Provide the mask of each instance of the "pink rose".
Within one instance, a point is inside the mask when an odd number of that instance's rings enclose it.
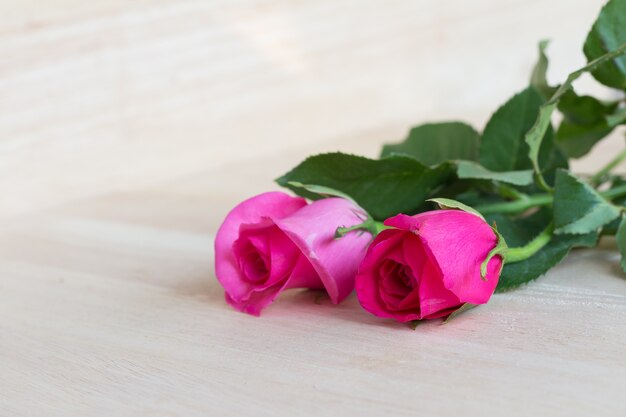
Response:
[[[366,310],[379,317],[393,318],[401,322],[447,316],[466,303],[483,304],[489,300],[497,284],[503,263],[501,256],[496,255],[488,262],[486,280],[481,278],[481,264],[496,245],[498,238],[490,226],[477,215],[459,210],[438,210],[411,216],[401,214],[386,220],[384,224],[393,228],[381,231],[372,243],[360,267],[356,280],[356,290],[359,301]]]
[[[225,290],[226,301],[239,310],[256,316],[284,290],[294,288],[326,289],[333,303],[339,303],[353,290],[356,273],[371,238],[368,233],[352,232],[338,240],[334,238],[335,230],[342,225],[348,227],[361,223],[365,215],[362,210],[349,201],[341,198],[327,198],[308,204],[304,199],[290,196],[280,192],[268,192],[242,202],[229,213],[218,231],[215,241],[215,266],[217,278]]]

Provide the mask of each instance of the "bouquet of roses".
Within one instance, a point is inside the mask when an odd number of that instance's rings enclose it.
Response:
[[[343,300],[355,289],[362,308],[375,315],[415,323],[420,320],[454,316],[467,308],[488,302],[493,292],[512,289],[537,278],[561,261],[573,247],[594,247],[601,235],[615,235],[622,255],[622,267],[626,268],[626,179],[611,172],[626,156],[626,150],[592,176],[579,176],[568,170],[568,159],[584,156],[602,139],[626,121],[626,0],[610,0],[603,8],[587,36],[583,49],[589,63],[570,74],[562,84],[553,86],[546,81],[547,61],[545,40],[539,44],[539,59],[531,74],[529,86],[500,106],[480,133],[464,122],[429,123],[413,128],[402,143],[385,145],[378,160],[338,152],[311,156],[276,181],[300,197],[280,192],[264,193],[238,204],[227,216],[215,239],[216,275],[225,290],[227,302],[240,311],[257,315],[286,288],[324,289],[335,304]],[[597,81],[614,91],[611,102],[575,92],[572,84],[583,73],[590,73]]]

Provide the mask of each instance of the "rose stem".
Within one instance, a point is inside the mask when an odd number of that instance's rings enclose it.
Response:
[[[537,195],[532,195],[525,199],[508,202],[488,204],[476,207],[474,208],[482,214],[494,214],[498,213],[507,214],[514,214],[523,212],[528,209],[535,207],[545,206],[551,204],[553,201],[553,196],[550,194],[535,194]],[[626,184],[624,184],[599,193],[608,200],[625,195],[626,195]]]
[[[524,246],[508,248],[503,253],[505,263],[512,263],[522,261],[531,257],[544,247],[551,239],[553,233],[554,227],[551,222],[539,235],[525,245]]]
[[[347,227],[339,227],[336,229],[335,236],[336,239],[340,238],[353,231],[359,230],[362,231],[366,231],[374,237],[383,230],[387,227],[381,222],[376,221],[370,217],[362,223],[353,226]]]

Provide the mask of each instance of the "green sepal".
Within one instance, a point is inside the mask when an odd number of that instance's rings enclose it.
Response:
[[[464,211],[475,215],[479,217],[484,220],[482,214],[473,208],[465,204],[455,200],[446,198],[434,198],[426,200],[435,203],[442,209],[456,209]]]
[[[285,185],[295,188],[301,188],[309,192],[325,197],[338,197],[343,198],[352,202],[355,204],[357,203],[348,195],[342,192],[329,187],[322,186],[318,185],[308,184],[303,184],[296,181],[288,181]]]
[[[381,231],[391,227],[386,226],[381,222],[376,221],[371,217],[368,216],[362,223],[358,224],[348,227],[342,226],[337,228],[335,232],[334,238],[339,239],[343,237],[347,234],[354,231],[368,232],[372,237],[376,237]]]
[[[407,323],[409,327],[413,330],[417,330],[415,329],[425,320],[413,320]]]
[[[488,264],[491,259],[495,256],[500,255],[503,261],[501,267],[501,269],[504,265],[504,261],[505,257],[503,256],[506,251],[508,247],[506,242],[504,238],[497,229],[495,221],[492,229],[496,235],[497,239],[497,243],[495,247],[488,253],[486,258],[481,264],[480,269],[481,275],[481,279],[485,281],[487,280],[487,274]]]
[[[470,310],[478,306],[479,305],[468,303],[464,303],[463,305],[446,317],[442,324],[446,324],[455,319],[460,315],[461,315]]]
[[[622,214],[622,217],[618,227],[616,235],[615,235],[618,248],[620,252],[621,256],[620,265],[623,271],[626,272],[626,216]]]

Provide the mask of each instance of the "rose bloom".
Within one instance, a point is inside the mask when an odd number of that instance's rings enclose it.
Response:
[[[497,285],[503,262],[498,254],[488,262],[486,279],[482,279],[480,269],[489,252],[496,246],[498,239],[491,227],[480,216],[459,210],[437,210],[410,216],[401,214],[386,220],[385,225],[392,228],[384,230],[374,239],[360,267],[356,280],[357,297],[363,308],[376,316],[395,319],[401,322],[442,317],[449,315],[465,303],[484,304],[489,300]]]
[[[225,290],[225,300],[236,309],[256,316],[283,291],[292,288],[325,289],[333,303],[338,303],[353,291],[356,272],[371,239],[371,234],[352,232],[338,240],[334,237],[336,229],[341,226],[349,227],[361,223],[366,214],[351,202],[340,198],[327,198],[307,204],[306,200],[279,192],[268,192],[242,202],[229,213],[218,231],[215,241],[215,269],[217,278]]]

